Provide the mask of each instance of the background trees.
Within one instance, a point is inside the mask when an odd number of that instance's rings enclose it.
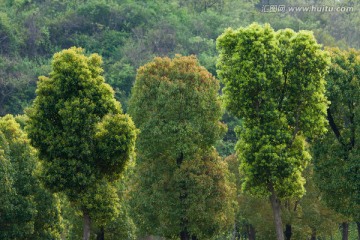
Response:
[[[53,70],[48,77],[42,77],[38,84],[37,95],[32,108],[28,112],[29,118],[27,129],[31,142],[39,151],[40,158],[43,162],[43,179],[46,186],[54,192],[63,192],[75,206],[79,207],[83,213],[84,219],[84,239],[90,239],[90,218],[104,223],[116,214],[116,207],[119,200],[112,182],[119,178],[131,156],[134,148],[136,133],[135,127],[130,117],[121,113],[120,104],[114,99],[113,92],[110,86],[105,84],[102,76],[101,59],[98,55],[94,54],[89,57],[83,56],[83,50],[78,48],[72,48],[55,54],[52,66]]]
[[[299,31],[299,33],[289,30],[275,32],[269,25],[261,26],[257,24],[253,24],[247,28],[241,28],[237,30],[228,29],[218,40],[218,48],[220,52],[220,56],[218,64],[220,77],[225,85],[223,92],[226,106],[229,112],[240,118],[244,118],[244,127],[239,133],[240,140],[237,145],[237,150],[245,176],[244,188],[254,193],[269,196],[273,211],[278,239],[283,239],[283,228],[280,213],[280,200],[302,195],[304,191],[304,180],[301,174],[311,157],[304,137],[313,137],[325,131],[327,101],[324,95],[325,87],[324,77],[328,63],[326,55],[321,51],[313,36],[308,32]]]
[[[214,236],[231,225],[233,220],[233,200],[234,188],[228,180],[227,164],[218,155],[213,146],[224,131],[225,126],[219,122],[221,115],[220,104],[217,93],[219,85],[216,79],[199,64],[194,56],[186,57],[176,56],[173,60],[166,58],[157,58],[139,69],[129,104],[129,111],[137,126],[141,130],[137,144],[137,166],[135,172],[133,199],[134,209],[136,209],[136,221],[143,232],[149,234],[157,234],[170,238],[179,237],[183,240],[188,239],[208,239]]]
[[[315,159],[315,166],[316,180],[320,189],[323,191],[323,196],[328,206],[343,214],[356,222],[360,221],[359,211],[360,209],[360,185],[358,151],[358,133],[359,109],[358,102],[360,98],[359,92],[360,82],[360,52],[353,49],[347,51],[343,51],[337,49],[328,49],[331,54],[332,64],[327,78],[328,98],[331,103],[327,111],[328,120],[329,120],[328,132],[325,137],[314,145]],[[346,239],[347,230],[345,230],[343,239]],[[342,227],[347,228],[347,224],[345,221]]]
[[[319,13],[315,12],[290,12],[270,14],[261,12],[262,4],[268,4],[272,1],[248,0],[206,0],[198,1],[188,0],[148,1],[126,0],[48,1],[15,1],[10,0],[0,2],[0,57],[7,57],[12,62],[17,62],[21,63],[29,58],[33,69],[37,69],[39,65],[46,64],[50,67],[50,60],[53,54],[63,49],[73,46],[82,47],[90,52],[96,52],[104,57],[105,76],[116,92],[116,98],[122,102],[125,111],[131,87],[135,79],[136,69],[156,56],[173,56],[177,53],[185,55],[196,54],[201,64],[216,76],[215,66],[217,54],[215,47],[216,38],[228,27],[236,28],[248,25],[255,21],[261,23],[270,23],[274,29],[292,28],[297,31],[303,29],[312,30],[319,42],[329,46],[352,47],[359,47],[359,32],[357,26],[360,19],[358,13],[359,3],[352,1],[319,0],[313,3],[320,5],[345,5],[354,7],[354,12]],[[26,87],[27,91],[23,92],[24,87],[16,88],[12,95],[13,99],[1,106],[7,110],[0,112],[2,116],[8,113],[19,114],[34,97],[35,88]],[[280,2],[286,5],[304,5],[303,0],[295,1],[284,0]],[[26,76],[26,80],[36,82],[36,76],[44,74],[48,71],[43,71],[36,75]],[[5,79],[16,85],[17,78]],[[11,76],[15,75],[19,70],[11,69]],[[20,72],[27,72],[26,68]]]

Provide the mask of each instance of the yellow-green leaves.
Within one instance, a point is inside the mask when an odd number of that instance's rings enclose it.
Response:
[[[36,173],[38,163],[34,149],[30,146],[28,138],[12,115],[6,115],[0,119],[0,211],[0,224],[1,228],[0,235],[0,239],[60,239],[60,218],[59,209],[56,205],[57,199],[42,187]],[[42,219],[46,218],[46,226]]]
[[[114,195],[109,192],[99,191],[99,185],[110,186],[106,181],[113,181],[119,178],[134,150],[136,134],[136,129],[130,117],[122,114],[120,103],[115,100],[112,88],[104,82],[101,65],[102,61],[100,56],[96,54],[85,56],[83,49],[74,47],[55,54],[52,64],[52,71],[49,77],[41,77],[39,81],[36,98],[32,107],[28,112],[29,118],[27,129],[31,142],[39,151],[40,157],[43,162],[43,178],[45,185],[52,190],[66,193],[70,200],[92,216],[92,211],[99,211],[92,207],[102,199],[106,205],[110,197]]]
[[[126,165],[129,161],[131,157],[134,157],[134,152],[137,130],[131,118],[128,115],[119,114],[115,115],[106,115],[101,122],[99,122],[96,126],[95,140],[97,144],[96,152],[97,158],[95,159],[100,171],[105,174],[108,179],[116,178],[118,178],[119,173],[122,173]]]
[[[248,27],[235,30],[229,29],[217,39],[217,45],[220,55],[218,62],[218,72],[225,86],[223,91],[226,106],[229,111],[236,116],[244,119],[244,128],[239,134],[240,140],[236,147],[241,160],[241,167],[246,177],[245,186],[258,192],[263,193],[269,189],[269,184],[274,186],[280,197],[302,196],[304,181],[300,174],[311,158],[304,137],[313,138],[322,134],[326,131],[326,110],[328,102],[325,96],[325,82],[324,77],[327,71],[328,59],[327,55],[322,51],[311,33],[306,31],[295,32],[288,29],[275,31],[268,25],[253,24]]]

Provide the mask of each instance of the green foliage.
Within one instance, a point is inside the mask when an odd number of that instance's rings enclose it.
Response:
[[[225,4],[225,1],[223,0],[179,0],[180,4],[183,4],[188,6],[189,8],[194,10],[198,12],[206,11],[210,9],[221,10],[222,10]]]
[[[16,47],[15,37],[11,25],[9,21],[8,14],[4,13],[5,12],[0,12],[0,41],[1,39],[0,54],[3,55],[9,55],[13,52]]]
[[[10,114],[0,118],[0,158],[1,162],[0,171],[0,180],[3,184],[1,189],[0,225],[1,229],[0,236],[1,239],[60,239],[61,225],[59,206],[57,198],[44,189],[41,185],[37,176],[38,163],[34,149],[30,145],[25,133],[21,130],[20,126]]]
[[[244,127],[238,131],[240,139],[237,145],[237,149],[241,163],[246,178],[244,184],[245,189],[267,195],[272,185],[280,197],[302,196],[303,192],[304,178],[300,175],[311,158],[304,137],[313,137],[325,131],[326,118],[325,118],[327,102],[324,95],[325,87],[324,77],[327,64],[327,57],[320,49],[314,38],[309,32],[301,31],[297,33],[289,29],[276,32],[268,25],[262,26],[254,24],[246,28],[241,28],[237,30],[228,29],[218,40],[218,48],[220,52],[220,58],[218,63],[219,73],[225,85],[224,91],[224,98],[228,111],[237,117],[244,119]]]
[[[12,202],[15,197],[16,193],[13,188],[13,179],[14,175],[10,160],[8,159],[9,149],[8,143],[3,133],[0,130],[0,161],[1,165],[0,170],[0,180],[1,184],[0,195],[0,215],[1,213],[0,225],[2,230],[0,234],[1,238],[8,238],[13,235],[13,231],[12,226],[8,223],[14,218],[13,214],[15,206]]]
[[[79,48],[72,48],[55,54],[52,64],[52,71],[49,77],[40,77],[37,92],[37,96],[32,107],[28,112],[29,120],[26,128],[32,143],[39,151],[39,155],[43,166],[42,178],[46,186],[54,192],[64,192],[71,202],[96,220],[102,221],[116,215],[116,203],[119,199],[111,182],[119,178],[129,160],[134,148],[136,133],[135,126],[127,115],[122,115],[120,104],[115,100],[113,91],[109,85],[105,83],[102,76],[101,59],[96,53],[88,57],[83,55],[83,50]]]
[[[332,64],[327,78],[328,84],[328,97],[331,102],[328,112],[329,126],[328,125],[329,133],[314,146],[315,158],[315,168],[316,178],[319,188],[324,192],[324,199],[329,206],[339,212],[357,221],[359,220],[360,194],[359,163],[358,159],[359,153],[357,140],[359,132],[358,126],[359,112],[358,103],[360,99],[359,91],[360,83],[360,52],[352,49],[346,51],[342,51],[338,49],[327,49],[331,52]]]
[[[201,64],[207,68],[212,74],[216,75],[215,65],[217,54],[215,50],[215,41],[217,37],[227,27],[234,27],[245,26],[254,21],[262,23],[270,23],[276,29],[289,28],[297,30],[304,29],[313,30],[319,42],[327,45],[344,47],[349,46],[358,47],[359,32],[356,27],[360,19],[356,11],[359,7],[359,3],[351,2],[338,3],[333,1],[318,1],[317,4],[331,5],[346,4],[354,7],[355,11],[347,13],[292,12],[269,14],[261,12],[261,2],[245,0],[231,1],[225,0],[173,0],[169,1],[99,0],[75,1],[63,0],[43,1],[11,0],[0,2],[0,55],[23,58],[30,57],[32,61],[32,67],[37,67],[37,59],[49,59],[54,53],[66,48],[77,46],[102,55],[105,62],[104,66],[106,70],[111,69],[114,64],[121,63],[119,77],[114,78],[110,83],[115,89],[120,85],[127,86],[116,92],[116,96],[124,105],[128,99],[131,87],[135,78],[135,69],[149,61],[155,56],[174,56],[177,52],[184,55],[196,54]],[[15,114],[20,113],[34,97],[34,88],[27,88],[26,98],[19,98],[16,91],[14,98],[6,108],[2,114],[11,113]],[[282,1],[289,6],[295,4],[303,5],[302,1]],[[132,69],[132,74],[128,74],[127,68],[122,67],[129,64]],[[8,81],[16,83],[16,79],[8,79]],[[18,71],[12,69],[13,74]],[[121,78],[126,74],[127,78]],[[37,79],[32,77],[33,82]]]
[[[182,232],[203,239],[208,239],[224,230],[233,222],[233,187],[228,178],[227,166],[212,147],[224,131],[224,125],[219,122],[221,116],[220,103],[217,96],[219,85],[216,79],[202,67],[198,63],[195,57],[186,57],[176,56],[173,60],[166,58],[157,58],[139,69],[129,104],[129,112],[141,131],[137,144],[137,159],[138,163],[135,173],[132,200],[133,207],[136,211],[136,222],[143,233],[158,235],[173,238],[178,236]]]
[[[310,236],[315,233],[318,238],[325,238],[334,236],[338,229],[338,223],[347,220],[343,217],[324,205],[322,198],[322,194],[315,184],[314,180],[313,165],[309,165],[304,172],[306,194],[301,198],[288,199],[283,202],[282,207],[282,217],[285,223],[292,226],[292,237],[295,239],[306,239]],[[237,236],[245,237],[249,235],[250,226],[253,227],[256,233],[256,239],[275,239],[275,233],[272,224],[273,219],[271,211],[271,207],[267,199],[263,197],[252,196],[247,193],[242,191],[241,185],[244,180],[243,174],[239,172],[239,167],[240,163],[235,154],[229,156],[224,159],[228,162],[229,169],[234,175],[238,191],[237,195],[237,199],[239,206],[237,213],[234,232],[236,231]]]
[[[121,101],[124,108],[124,112],[127,108],[127,100],[129,96],[134,79],[135,79],[136,71],[133,66],[129,64],[121,62],[116,62],[113,64],[108,66],[108,68],[106,71],[106,78],[111,86],[114,88],[117,99]]]
[[[298,225],[301,231],[298,231],[297,236],[307,234],[307,236],[316,233],[317,237],[330,237],[334,235],[338,228],[338,223],[345,221],[344,217],[338,214],[333,210],[326,206],[323,200],[323,194],[317,186],[314,180],[314,164],[311,164],[305,171],[306,185],[305,183],[306,192],[305,196],[295,203],[297,206],[293,204],[294,208],[289,210],[292,211],[296,206],[298,213],[297,219],[293,219],[293,222]]]
[[[121,199],[121,203],[118,207],[119,214],[117,218],[114,219],[110,222],[106,224],[104,228],[105,232],[105,239],[123,239],[134,240],[138,238],[136,234],[137,228],[131,216],[130,198],[129,193],[130,185],[133,175],[134,166],[130,166],[126,171],[123,178],[122,178],[116,183],[117,193],[120,199]]]
[[[19,114],[23,112],[23,109],[29,105],[31,100],[35,97],[36,80],[38,75],[44,73],[49,69],[46,63],[40,60],[38,62],[27,59],[14,58],[10,57],[0,57],[0,115],[5,115],[8,113],[15,114]]]
[[[328,46],[337,46],[343,49],[349,46],[359,48],[359,16],[360,2],[349,0],[336,1],[332,0],[303,1],[299,0],[280,0],[285,6],[306,5],[350,6],[354,8],[354,12],[301,12],[267,13],[261,12],[262,4],[271,3],[275,1],[241,0],[232,1],[226,0],[169,0],[165,1],[155,0],[142,1],[132,0],[21,0],[5,0],[0,2],[0,117],[9,114],[19,114],[30,105],[35,96],[37,76],[50,73],[50,59],[54,53],[72,46],[82,47],[91,52],[96,52],[104,57],[104,75],[110,85],[114,88],[116,100],[121,101],[124,111],[127,112],[127,103],[136,74],[135,69],[149,61],[155,56],[174,56],[177,52],[185,55],[194,54],[198,57],[200,64],[215,76],[217,53],[215,47],[216,38],[228,27],[236,28],[246,26],[254,21],[261,23],[270,23],[274,29],[290,28],[298,31],[302,29],[312,30],[318,42]],[[229,130],[223,139],[217,141],[216,146],[220,155],[225,156],[234,152],[235,138],[234,126],[240,124],[230,117],[224,117],[222,121],[228,124]],[[323,168],[341,168],[335,176],[340,176],[345,172],[352,176],[351,181],[357,181],[349,169],[356,169],[356,163],[353,167],[340,161],[326,165],[324,160]],[[343,187],[351,182],[349,177],[342,183],[334,180],[334,186],[340,186],[345,191],[356,192],[353,186]],[[331,177],[331,170],[326,170]],[[305,74],[298,70],[300,76]]]
[[[105,239],[136,239],[136,227],[130,216],[129,195],[128,197],[129,181],[132,176],[130,171],[134,167],[132,166],[128,168],[120,180],[111,185],[110,189],[108,185],[98,191],[102,192],[107,192],[106,195],[112,195],[114,201],[107,199],[107,203],[98,198],[97,203],[91,202],[92,207],[95,211],[95,215],[96,221],[92,223],[93,233],[94,240],[96,235],[103,226],[105,235]],[[62,214],[64,225],[64,229],[61,235],[67,239],[74,240],[82,238],[82,222],[80,209],[69,202],[66,197],[62,197],[61,200]],[[114,189],[116,189],[116,193],[119,197],[114,199]],[[116,216],[109,211],[111,209],[116,212]],[[107,211],[109,212],[100,212],[103,210]],[[108,208],[105,204],[109,203]],[[100,197],[101,193],[97,195]]]

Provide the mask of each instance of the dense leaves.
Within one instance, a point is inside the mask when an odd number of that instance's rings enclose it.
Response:
[[[200,239],[208,239],[230,226],[233,219],[233,187],[228,179],[227,165],[218,155],[212,146],[224,131],[224,126],[219,121],[221,114],[220,103],[217,96],[219,85],[216,79],[199,64],[194,56],[186,57],[177,56],[173,59],[165,58],[157,58],[139,69],[129,104],[129,111],[135,122],[141,131],[137,144],[138,154],[133,202],[136,213],[137,222],[144,233],[151,234],[157,234],[171,238],[179,236],[184,240],[186,236]]]
[[[342,51],[338,49],[328,49],[332,57],[332,64],[327,78],[328,82],[328,97],[331,102],[330,106],[327,112],[329,123],[327,135],[320,141],[315,144],[314,148],[315,156],[315,165],[316,179],[321,190],[323,191],[325,200],[329,206],[349,217],[353,217],[354,221],[359,221],[360,193],[359,162],[358,137],[359,131],[358,126],[359,116],[359,108],[358,104],[360,99],[359,91],[360,83],[360,55],[359,51],[353,49],[346,51]]]
[[[310,159],[309,153],[306,146],[305,137],[315,136],[325,131],[327,101],[324,95],[325,87],[324,77],[327,64],[327,57],[321,51],[311,34],[307,32],[296,33],[290,30],[276,32],[266,24],[264,27],[254,24],[247,28],[241,28],[236,31],[229,29],[218,39],[218,47],[220,51],[219,68],[219,73],[225,85],[223,92],[227,109],[236,116],[244,119],[244,126],[240,132],[240,141],[237,146],[242,162],[242,168],[245,172],[249,188],[257,189],[261,192],[267,192],[270,184],[274,186],[280,197],[301,196],[303,182],[300,174]]]
[[[1,190],[0,199],[0,239],[60,239],[61,223],[59,204],[58,198],[54,196],[42,187],[37,175],[38,163],[35,151],[30,145],[25,133],[21,130],[20,126],[10,114],[0,118],[0,162],[1,160],[0,171]]]
[[[328,46],[336,46],[342,49],[349,47],[359,48],[359,16],[360,2],[349,0],[319,0],[315,1],[289,0],[274,1],[264,0],[158,0],[145,1],[131,0],[5,0],[0,2],[0,117],[9,114],[21,114],[32,102],[35,97],[36,83],[39,75],[47,75],[51,70],[51,56],[62,49],[77,46],[100,54],[103,58],[104,76],[115,91],[115,98],[121,101],[125,113],[138,67],[158,56],[172,57],[178,53],[185,55],[195,54],[201,63],[212,75],[217,76],[215,63],[218,55],[215,48],[216,38],[228,27],[236,28],[249,25],[253,22],[268,23],[275,29],[312,30],[318,42]],[[335,216],[336,221],[356,221],[358,194],[357,180],[358,170],[356,147],[349,151],[342,147],[350,142],[350,120],[346,100],[348,95],[354,98],[354,116],[357,102],[356,80],[344,89],[351,76],[356,79],[357,57],[345,61],[347,54],[336,50],[332,55],[335,70],[330,70],[328,81],[328,97],[332,96],[330,109],[343,143],[335,142],[336,134],[328,125],[328,135],[314,148],[317,155],[314,159],[316,182],[322,191],[310,184],[304,186],[309,194],[300,199],[296,197],[303,193],[303,178],[289,173],[299,166],[303,169],[306,161],[299,161],[294,158],[291,164],[285,164],[281,156],[275,164],[262,164],[262,157],[271,158],[269,151],[279,154],[284,148],[265,148],[253,161],[264,169],[270,167],[273,178],[288,176],[289,181],[283,182],[281,195],[285,196],[296,188],[294,198],[283,200],[284,222],[293,224],[293,238],[303,238],[312,234],[305,225],[318,226],[318,236],[334,232],[332,220],[335,215],[322,207],[322,201],[326,199],[327,205],[348,216],[339,218]],[[83,123],[93,121],[93,129],[87,129],[81,139],[76,140],[73,136],[64,142],[57,140],[54,151],[59,153],[57,157],[65,158],[68,151],[74,157],[62,166],[50,165],[54,168],[48,175],[71,177],[82,182],[76,189],[95,181],[92,192],[99,191],[111,198],[116,207],[111,206],[110,202],[102,204],[104,214],[98,215],[99,222],[93,222],[94,230],[105,229],[105,238],[135,238],[135,225],[129,217],[130,213],[127,182],[106,184],[105,181],[117,179],[126,164],[117,162],[116,154],[128,154],[131,149],[117,145],[116,140],[128,142],[131,138],[111,135],[112,131],[132,131],[129,118],[121,114],[114,114],[114,118],[102,117],[103,121],[96,118],[85,118],[75,109],[84,109],[95,111],[91,102],[83,101],[80,96],[77,101],[53,109],[65,108],[61,111],[61,117],[71,119],[72,113],[82,120],[66,122],[73,125],[75,132],[82,128]],[[259,200],[244,194],[239,208],[240,216],[236,226],[248,233],[252,231],[251,223],[257,233],[257,239],[269,239],[273,236],[267,220],[269,215],[264,210],[267,206],[263,199]],[[238,124],[238,136],[245,136],[243,115],[238,118],[226,112],[221,120],[230,128],[224,137],[216,140],[216,148],[221,156],[233,154],[236,141],[235,130]],[[297,70],[286,74],[292,78],[300,78],[313,70],[300,67],[297,57],[311,57],[311,51],[300,56],[297,51],[286,51],[291,44],[287,38],[293,33],[282,31],[282,44],[278,46],[280,63],[287,62],[287,70],[297,65]],[[63,225],[62,237],[79,240],[81,233],[81,220],[78,215],[78,208],[66,203],[61,194]],[[4,207],[14,192],[15,170],[8,157],[2,156],[1,166],[4,200]],[[289,6],[340,6],[350,8],[348,12],[289,11]],[[37,209],[58,204],[58,200],[42,189],[33,199]],[[284,141],[277,141],[280,145],[292,138],[291,134],[285,134],[287,122],[282,117],[264,125],[277,124],[273,132],[279,133]],[[306,101],[309,95],[302,95],[304,89],[299,88],[298,97],[284,97],[281,104],[284,112],[292,113],[284,106],[297,100]],[[89,151],[94,151],[93,156],[86,157],[87,169],[75,163],[77,152],[72,144],[85,148],[79,153],[89,156]],[[50,228],[52,215],[38,213],[37,226],[46,226]],[[312,139],[300,130],[301,136],[296,138],[298,149],[308,150],[308,144],[303,141]],[[268,13],[264,11],[269,4],[279,4],[287,6],[285,12]],[[97,213],[103,210],[91,205],[91,193],[77,197]],[[308,123],[300,127],[310,128],[311,120],[318,110],[309,108],[303,116]],[[299,200],[304,202],[297,212],[288,211],[284,204],[289,200],[290,206]],[[294,217],[303,217],[300,211],[309,212],[313,221],[293,221]],[[253,187],[242,174],[238,186],[240,193],[243,187]],[[92,172],[92,166],[97,168],[94,179],[86,180],[83,174]],[[282,66],[275,66],[272,73],[268,72],[267,77],[277,77]],[[253,180],[262,185],[260,177],[267,177],[266,173],[257,172]],[[5,152],[10,152],[7,140],[0,143],[0,148]],[[72,172],[63,172],[63,168],[79,169],[80,177]],[[87,147],[83,140],[90,135],[95,138]],[[58,121],[49,101],[49,116],[54,116],[53,121]],[[277,94],[281,99],[281,81],[279,77],[279,89],[269,94]],[[23,117],[15,117],[22,127],[27,124]],[[165,145],[169,139],[162,141],[163,135],[158,134],[156,140]],[[269,67],[277,59],[271,58],[263,68]],[[274,141],[274,138],[264,137],[261,143]],[[312,40],[304,36],[297,38],[299,42]],[[42,175],[44,181],[55,186],[56,181],[52,182]],[[108,217],[112,221],[104,226],[103,219]],[[49,205],[38,202],[49,197]],[[291,156],[301,156],[301,151],[294,151]],[[50,164],[45,161],[41,164],[44,170]],[[207,158],[214,158],[216,153],[209,153]],[[35,239],[47,239],[47,237],[36,235]],[[316,199],[305,200],[308,196],[316,196]],[[117,146],[110,150],[106,147],[113,144]],[[115,195],[116,191],[121,199],[120,204]],[[46,132],[51,127],[42,125]],[[327,217],[328,223],[322,217],[324,212]],[[94,180],[105,174],[101,181]],[[97,155],[104,160],[95,161]],[[50,94],[45,101],[53,99]],[[69,127],[65,134],[72,133]],[[311,183],[311,174],[306,181]],[[262,99],[269,102],[268,96]],[[270,48],[264,52],[272,53]],[[355,57],[356,51],[350,50]],[[308,207],[303,205],[314,202]],[[265,134],[258,131],[258,136]],[[300,228],[304,235],[299,235]],[[154,143],[153,148],[160,147]],[[231,232],[222,234],[230,236]],[[39,167],[36,176],[41,172]]]
[[[84,213],[97,220],[102,221],[109,220],[116,215],[116,205],[119,200],[112,182],[119,178],[129,160],[134,149],[136,134],[136,130],[131,118],[121,113],[120,103],[115,100],[113,90],[108,84],[104,83],[104,79],[101,75],[102,71],[100,56],[94,54],[88,57],[83,55],[83,50],[78,48],[72,48],[55,54],[52,64],[53,70],[48,77],[41,77],[38,84],[37,95],[32,108],[28,112],[29,120],[26,128],[32,143],[39,151],[40,158],[43,162],[43,180],[46,186],[53,191],[65,193],[72,203],[81,208]]]
[[[239,0],[235,1],[223,0],[203,0],[199,1],[189,0],[148,1],[122,0],[48,1],[7,0],[0,2],[0,55],[19,65],[24,60],[31,57],[31,64],[35,70],[39,66],[39,62],[48,63],[52,55],[62,49],[76,46],[84,48],[91,52],[96,52],[104,57],[105,76],[116,91],[116,97],[121,100],[124,106],[129,96],[131,87],[135,79],[135,69],[149,61],[155,56],[174,56],[177,52],[184,55],[196,54],[201,64],[216,76],[215,64],[217,55],[215,48],[215,41],[217,37],[226,27],[234,27],[245,26],[255,21],[262,23],[269,23],[276,29],[290,28],[296,30],[306,29],[313,30],[319,42],[329,46],[354,47],[359,47],[359,32],[357,26],[360,18],[358,13],[359,3],[348,0],[337,1],[329,0],[318,0],[314,5],[344,6],[353,7],[353,11],[345,12],[310,12],[300,11],[296,12],[272,13],[261,12],[264,6],[272,2],[255,0]],[[22,113],[23,109],[34,97],[34,89],[22,86],[11,93],[13,99],[1,106],[7,110],[0,112],[2,116],[8,113]],[[280,2],[286,6],[303,6],[305,2],[298,0],[284,0]],[[14,85],[17,79],[5,79]],[[36,81],[36,77],[31,76],[24,79]],[[107,70],[117,68],[117,73]],[[11,70],[13,75],[19,70]],[[44,75],[46,71],[38,74]]]
[[[304,190],[304,180],[302,173],[311,158],[305,138],[315,137],[325,132],[327,100],[324,95],[325,89],[325,82],[324,78],[328,61],[327,57],[320,48],[311,33],[305,31],[295,32],[288,29],[275,32],[269,25],[261,26],[257,24],[253,24],[248,27],[235,30],[229,29],[218,38],[217,44],[220,54],[218,63],[219,73],[225,86],[223,90],[225,104],[230,113],[244,120],[244,126],[238,132],[240,138],[236,148],[241,164],[241,169],[244,173],[245,180],[243,184],[244,189],[259,195],[270,196],[275,218],[278,240],[283,239],[280,212],[279,199],[303,196]]]

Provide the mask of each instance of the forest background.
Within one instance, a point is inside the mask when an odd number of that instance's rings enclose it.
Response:
[[[196,55],[202,65],[216,77],[216,63],[218,56],[216,49],[216,39],[228,27],[236,28],[247,26],[253,22],[268,23],[276,30],[286,28],[290,28],[296,31],[303,30],[313,30],[316,40],[324,46],[337,47],[341,49],[360,48],[360,5],[359,1],[342,0],[186,0],[72,0],[1,0],[0,4],[0,117],[7,114],[20,115],[30,105],[35,97],[36,84],[39,76],[48,74],[51,70],[51,60],[54,53],[73,46],[82,47],[89,53],[99,53],[103,58],[104,75],[106,80],[114,89],[116,98],[120,101],[125,112],[135,78],[137,69],[157,56]],[[247,237],[254,226],[257,231],[259,239],[266,239],[273,234],[272,224],[266,224],[272,221],[269,206],[263,204],[263,200],[244,197],[238,200],[245,207],[237,220],[237,231]],[[339,240],[338,224],[350,220],[324,207],[320,204],[312,209],[303,209],[303,211],[317,211],[323,220],[319,235]],[[239,119],[230,116],[225,112],[222,121],[228,125],[228,131],[222,140],[218,141],[216,147],[222,157],[232,156],[237,139],[234,128],[241,123]],[[308,11],[266,11],[267,7],[280,5],[289,6],[340,6],[351,7],[351,11],[338,12]],[[77,216],[72,213],[69,206],[64,199],[63,209],[62,235],[75,240],[80,228],[76,227]],[[125,238],[135,238],[136,228],[129,217],[124,215],[122,221]],[[295,224],[298,232],[311,231],[303,227],[304,222],[312,219],[303,219]],[[356,239],[357,233],[355,223],[350,223],[350,239]],[[319,199],[321,194],[309,181],[308,189],[314,188],[312,193]],[[298,216],[290,210],[284,217],[292,218]],[[230,231],[219,238],[231,235]],[[119,184],[124,191],[124,185]]]

